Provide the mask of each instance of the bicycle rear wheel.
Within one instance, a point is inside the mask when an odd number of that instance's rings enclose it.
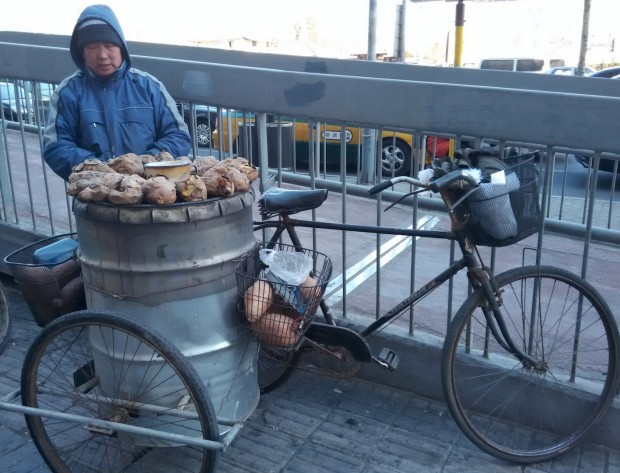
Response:
[[[71,415],[104,420],[163,433],[219,441],[219,429],[213,407],[195,370],[181,352],[162,337],[142,326],[111,313],[82,311],[70,314],[53,321],[39,333],[27,353],[22,370],[21,392],[23,405]],[[92,422],[78,422],[34,415],[25,415],[28,429],[42,457],[53,472],[60,473],[103,472],[108,473],[142,471],[167,473],[180,469],[200,473],[215,471],[219,451],[190,446],[179,441],[111,428],[103,428]]]
[[[299,349],[284,349],[261,343],[259,345],[259,354],[257,362],[258,382],[261,394],[265,394],[275,389],[287,381],[293,372],[300,357]],[[333,318],[325,301],[321,298],[320,307],[321,311],[326,323],[335,325]]]
[[[456,422],[467,437],[481,449],[501,459],[519,463],[530,463],[549,460],[576,445],[601,418],[611,403],[618,388],[618,330],[611,311],[598,292],[586,281],[571,273],[554,267],[532,266],[513,269],[496,277],[504,299],[501,310],[509,334],[520,349],[542,363],[538,369],[521,362],[498,343],[491,333],[481,307],[485,306],[486,300],[481,288],[474,292],[458,311],[445,340],[442,364],[442,380],[447,403]]]
[[[257,362],[258,378],[258,382],[261,394],[265,394],[275,389],[285,382],[291,375],[293,371],[294,360],[298,357],[298,352],[290,349],[284,349],[260,343],[259,346],[259,354]]]

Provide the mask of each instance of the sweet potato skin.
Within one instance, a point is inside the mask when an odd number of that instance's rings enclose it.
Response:
[[[287,315],[276,313],[267,313],[255,322],[251,323],[251,328],[257,336],[262,342],[267,344],[281,347],[294,345],[299,339],[299,335],[297,332],[299,325],[299,321]]]
[[[268,281],[257,279],[246,291],[244,295],[244,303],[246,318],[251,322],[255,322],[263,316],[272,305],[275,293],[271,285]]]
[[[177,196],[175,185],[166,178],[162,176],[158,176],[147,180],[142,187],[145,202],[151,204],[164,205],[176,202]]]

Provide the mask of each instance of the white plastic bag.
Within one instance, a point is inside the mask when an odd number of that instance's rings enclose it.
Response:
[[[259,256],[262,262],[269,266],[269,271],[287,284],[298,286],[305,281],[313,267],[313,262],[312,257],[302,252],[293,251],[279,251],[268,249],[259,249]]]

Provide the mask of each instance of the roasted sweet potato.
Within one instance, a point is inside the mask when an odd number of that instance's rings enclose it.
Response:
[[[140,155],[141,160],[143,164],[151,163],[152,162],[156,162],[157,160],[156,156],[155,156],[148,154],[143,154],[145,155]]]
[[[72,172],[74,173],[78,172],[91,171],[109,173],[116,172],[108,164],[98,159],[88,159],[83,162],[73,167]]]
[[[211,156],[207,156],[205,157],[197,157],[192,163],[195,169],[198,176],[202,176],[206,171],[219,163],[219,162],[215,157]]]
[[[258,279],[245,291],[244,298],[245,315],[249,322],[254,322],[261,318],[270,307],[273,302],[274,296],[274,292],[273,288],[269,282],[264,280]]]
[[[70,184],[77,181],[81,180],[85,180],[98,179],[101,183],[106,176],[120,176],[121,180],[123,176],[115,172],[110,173],[95,171],[82,171],[76,172],[71,173],[68,179],[68,183]]]
[[[158,176],[149,179],[143,184],[142,189],[145,202],[159,205],[168,204],[176,202],[177,196],[175,185],[166,178],[162,176]]]
[[[157,162],[158,161],[171,161],[175,159],[173,155],[167,151],[160,151],[155,157]]]
[[[142,158],[136,154],[132,153],[128,153],[109,160],[108,165],[117,172],[126,175],[138,175],[144,177],[144,168]]]
[[[246,159],[241,157],[233,160],[233,164],[236,168],[247,176],[250,181],[256,180],[258,176],[258,172],[257,168],[253,165]]]
[[[248,190],[250,186],[250,181],[246,174],[243,173],[233,166],[229,166],[227,176],[231,179],[233,183],[235,188],[235,192],[240,191],[244,192]]]
[[[319,292],[321,287],[317,287],[317,280],[311,276],[308,276],[304,282],[300,286],[300,290],[303,301],[307,301],[309,297],[313,295],[320,296]]]
[[[210,169],[202,176],[200,178],[205,184],[209,196],[214,196],[227,197],[233,194],[235,191],[234,185],[231,179],[226,175],[221,175],[216,173],[212,173]]]
[[[86,172],[75,173],[70,175],[66,193],[69,195],[76,196],[82,192],[85,188],[93,188],[99,186],[103,186],[112,189],[117,187],[123,179],[123,175],[115,172],[111,173],[105,173],[90,171],[84,171]]]
[[[142,186],[147,181],[141,177],[136,175],[125,176],[116,189],[111,189],[108,199],[111,202],[117,204],[140,204],[143,200]]]
[[[251,323],[251,327],[257,337],[263,342],[270,345],[281,346],[290,346],[295,344],[299,339],[299,335],[297,331],[299,327],[299,319],[295,319],[283,314],[269,312],[265,314],[255,322]]]
[[[198,176],[189,174],[185,180],[179,180],[175,182],[177,194],[181,200],[191,202],[203,200],[207,198],[208,192],[205,182]]]
[[[102,202],[107,201],[111,190],[109,187],[99,184],[94,184],[87,187],[82,190],[77,194],[77,198],[82,201],[89,202]]]

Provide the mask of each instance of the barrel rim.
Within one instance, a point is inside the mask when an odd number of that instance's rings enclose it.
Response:
[[[144,224],[145,223],[167,223],[192,222],[230,215],[249,207],[255,202],[255,190],[251,187],[248,191],[240,192],[228,197],[215,197],[193,202],[178,202],[164,205],[150,204],[116,204],[108,202],[85,202],[77,199],[73,199],[72,210],[75,215],[94,220],[113,222]]]

